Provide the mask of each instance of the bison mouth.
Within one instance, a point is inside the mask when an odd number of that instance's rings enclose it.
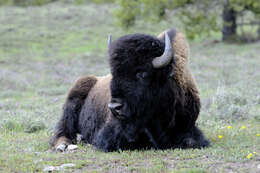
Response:
[[[123,103],[121,99],[117,98],[112,98],[110,103],[108,104],[108,108],[109,108],[113,115],[114,116],[118,119],[121,120],[125,120],[127,117],[128,116],[123,113],[123,111],[124,113],[123,108],[124,110],[126,105],[124,104]]]

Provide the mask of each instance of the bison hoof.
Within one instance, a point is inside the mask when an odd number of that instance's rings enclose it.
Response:
[[[188,148],[192,148],[196,146],[196,141],[194,139],[190,138],[185,138],[183,141],[183,146]]]
[[[64,152],[66,150],[67,146],[67,145],[63,143],[61,144],[60,144],[56,147],[56,151],[60,152]]]
[[[78,146],[76,145],[71,144],[69,145],[62,143],[64,144],[61,144],[56,147],[56,151],[61,152],[70,151],[74,151],[78,149]]]
[[[67,150],[69,151],[73,151],[78,149],[78,146],[76,145],[70,144],[69,146],[68,144]]]

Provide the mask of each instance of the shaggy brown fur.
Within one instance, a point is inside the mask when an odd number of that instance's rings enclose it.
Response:
[[[189,91],[195,96],[199,98],[199,92],[196,84],[192,74],[190,70],[188,62],[189,58],[189,45],[186,38],[184,34],[177,32],[175,36],[171,37],[172,45],[174,50],[175,56],[175,61],[176,65],[174,67],[174,77],[179,84],[181,88],[182,88],[186,91],[185,92]],[[168,31],[169,35],[173,35],[170,33],[173,32],[173,29],[169,30],[167,30],[159,34],[158,38],[164,41],[164,37],[166,31],[167,33]]]
[[[159,39],[163,40],[166,32],[170,33],[168,34],[170,35],[174,35],[171,33],[175,33],[175,37],[171,37],[171,40],[173,48],[175,55],[175,61],[176,65],[174,67],[174,77],[178,83],[181,89],[182,88],[183,89],[186,97],[185,98],[185,103],[186,107],[190,107],[190,99],[193,98],[198,103],[200,108],[200,102],[199,91],[196,84],[195,80],[190,70],[189,65],[189,58],[190,50],[188,42],[184,34],[180,32],[176,32],[175,29],[169,29],[159,34],[158,37]],[[197,119],[198,114],[195,118]]]

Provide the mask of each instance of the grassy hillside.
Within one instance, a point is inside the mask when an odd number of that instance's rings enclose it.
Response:
[[[209,41],[195,41],[191,43],[190,66],[200,89],[203,107],[198,123],[212,143],[210,148],[199,150],[173,150],[155,151],[151,150],[145,151],[127,151],[116,153],[104,153],[97,151],[90,146],[80,145],[78,152],[68,153],[56,153],[49,150],[48,140],[60,115],[67,92],[77,77],[88,74],[103,75],[109,73],[106,51],[107,34],[112,34],[114,39],[128,33],[142,32],[156,35],[165,29],[172,27],[181,27],[176,19],[154,24],[139,21],[136,27],[126,33],[114,25],[114,20],[112,16],[113,6],[88,4],[80,6],[58,2],[39,7],[0,7],[0,149],[0,172],[42,172],[46,166],[57,166],[67,163],[74,163],[75,167],[63,169],[64,172],[177,172],[250,172],[254,173],[260,171],[260,138],[260,70],[259,66],[260,60],[260,43],[244,45],[231,45]]]

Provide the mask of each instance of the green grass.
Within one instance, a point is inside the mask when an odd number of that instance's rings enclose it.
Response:
[[[140,32],[156,35],[165,29],[175,26],[181,28],[177,19],[173,18],[156,24],[147,23],[141,20],[137,21],[137,26],[126,32],[114,25],[115,22],[112,13],[114,7],[110,4],[102,5],[88,4],[79,6],[59,2],[39,7],[0,7],[0,84],[1,88],[0,95],[0,172],[42,172],[46,166],[59,166],[65,163],[73,163],[77,165],[73,168],[68,168],[62,171],[69,172],[162,172],[187,173],[222,172],[257,172],[260,156],[260,138],[256,135],[260,133],[260,71],[259,67],[260,59],[260,44],[236,44],[214,43],[210,40],[204,41],[199,40],[191,42],[190,66],[201,92],[202,108],[198,123],[212,143],[211,147],[206,149],[143,151],[130,151],[107,153],[97,151],[91,147],[80,144],[78,152],[68,153],[57,153],[50,151],[48,144],[49,138],[53,132],[54,127],[61,114],[62,106],[65,100],[66,94],[73,83],[79,76],[88,74],[103,75],[109,73],[108,59],[106,49],[107,35],[112,34],[114,39],[124,34]],[[252,157],[248,159],[247,155],[252,153]],[[228,129],[228,125],[233,127]]]

